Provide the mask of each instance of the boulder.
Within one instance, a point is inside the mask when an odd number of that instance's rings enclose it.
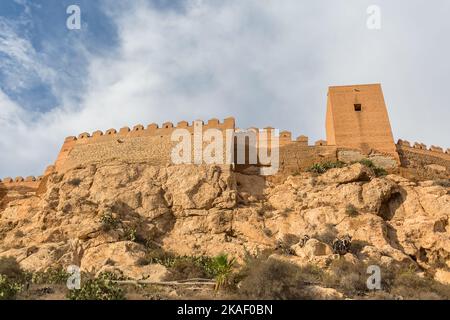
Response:
[[[326,172],[320,177],[320,181],[329,184],[342,184],[354,182],[359,181],[368,181],[374,177],[373,171],[369,168],[359,163],[354,164],[346,167],[340,168],[335,168],[331,169]]]

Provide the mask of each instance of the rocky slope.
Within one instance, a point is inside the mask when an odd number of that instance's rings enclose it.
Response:
[[[145,257],[150,247],[158,246],[177,255],[204,255],[213,256],[224,252],[241,262],[247,251],[252,253],[271,248],[287,248],[290,254],[274,256],[299,265],[310,263],[325,268],[335,259],[357,260],[367,262],[374,261],[385,266],[411,264],[432,273],[438,281],[450,283],[450,188],[448,184],[429,181],[416,183],[395,175],[377,178],[372,170],[358,163],[344,168],[332,169],[321,175],[307,173],[267,180],[259,176],[234,173],[226,166],[180,166],[158,167],[142,164],[93,165],[72,170],[62,175],[54,174],[45,179],[37,195],[11,201],[0,212],[0,257],[14,256],[24,269],[41,270],[58,265],[65,266],[74,264],[89,272],[119,269],[127,276],[134,278],[148,277],[155,280],[162,280],[169,271],[161,265],[155,264],[142,265],[139,260]],[[342,257],[333,252],[332,241],[347,235],[352,236],[352,249]]]

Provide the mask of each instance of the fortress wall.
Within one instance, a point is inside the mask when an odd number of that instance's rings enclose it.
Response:
[[[22,198],[23,196],[34,195],[38,189],[42,181],[42,177],[35,177],[31,176],[26,178],[21,177],[11,178],[7,177],[7,178],[0,179],[0,208],[4,207],[11,201]]]
[[[306,146],[298,143],[294,143],[280,147],[280,172],[290,174],[299,172],[309,168],[316,163],[320,163],[341,161],[347,163],[357,162],[363,159],[370,159],[376,166],[384,168],[390,172],[395,172],[398,168],[398,159],[389,153],[374,153],[367,155],[356,149],[345,148],[329,145],[322,145],[323,140],[318,140],[314,146]]]
[[[120,161],[127,162],[146,162],[155,165],[167,165],[172,163],[171,154],[178,142],[171,142],[171,135],[175,129],[185,129],[193,135],[195,122],[190,125],[185,121],[181,121],[175,126],[171,123],[167,122],[160,127],[156,124],[149,124],[146,129],[141,125],[134,126],[132,129],[125,127],[118,130],[110,129],[105,132],[96,131],[91,134],[85,132],[75,137],[67,137],[62,147],[54,166],[47,168],[46,174],[54,171],[63,172],[75,167],[93,163]],[[221,122],[216,119],[212,119],[205,123],[201,121],[203,128],[203,133],[210,128],[218,129],[222,131],[229,130],[237,131],[234,118],[228,118]],[[280,146],[294,144],[299,146],[308,147],[308,137],[302,136],[292,141],[292,133],[288,131],[280,131],[279,136]],[[224,149],[223,159],[226,160],[226,150],[233,147],[225,145],[226,135],[223,133]],[[192,145],[191,154],[192,163],[194,159],[194,145]],[[246,140],[246,161],[248,162],[248,144]],[[256,131],[259,137],[259,129],[253,127]],[[274,128],[264,128],[268,132]],[[210,142],[204,142],[203,146],[207,146]],[[236,153],[236,138],[234,148]],[[269,141],[269,151],[271,146]]]
[[[0,180],[0,188],[7,189],[11,189],[19,187],[23,187],[33,189],[37,189],[42,179],[42,175],[38,177],[30,176],[25,178],[21,177],[18,177],[14,178],[8,177],[1,179]]]
[[[58,159],[55,169],[58,172],[63,172],[76,167],[94,163],[98,163],[110,161],[112,162],[116,160],[128,162],[150,162],[155,165],[164,165],[170,161],[170,153],[172,146],[169,135],[163,136],[143,136],[129,137],[121,139],[106,139],[93,143],[83,143],[75,144],[65,156]]]
[[[294,173],[302,171],[312,166],[313,164],[323,162],[333,162],[337,161],[337,146],[307,146],[300,142],[294,142],[280,147],[280,172],[285,173]]]
[[[163,123],[162,126],[152,123],[145,128],[143,125],[137,125],[132,128],[124,127],[119,130],[114,129],[110,129],[104,132],[100,131],[96,131],[91,134],[85,132],[75,137],[67,137],[62,147],[54,166],[54,170],[60,172],[81,165],[115,160],[133,162],[150,162],[155,165],[165,165],[171,163],[170,158],[172,149],[178,142],[171,142],[171,134],[177,129],[187,129],[192,135],[194,131],[194,123],[190,124],[186,121],[181,121],[175,126],[170,122]],[[234,118],[230,117],[221,122],[217,119],[210,119],[207,123],[201,122],[203,125],[203,131],[214,128],[223,131],[227,129],[235,130],[235,122]]]
[[[433,146],[429,148],[424,144],[416,142],[417,143],[412,144],[405,140],[399,140],[397,144],[397,151],[399,155],[402,167],[413,170],[418,177],[450,178],[450,150],[444,151],[442,147]]]

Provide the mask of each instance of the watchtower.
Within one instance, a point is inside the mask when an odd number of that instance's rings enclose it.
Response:
[[[373,149],[378,151],[397,155],[388,114],[380,84],[370,84],[368,85],[334,86],[329,87],[328,94],[326,121],[327,144],[342,147],[354,148],[359,149],[366,153]]]

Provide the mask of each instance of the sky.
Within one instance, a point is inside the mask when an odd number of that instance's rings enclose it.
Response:
[[[66,136],[139,124],[218,119],[234,116],[240,128],[269,126],[309,136],[312,142],[325,138],[326,95],[328,86],[373,83],[382,83],[395,140],[400,138],[450,148],[450,107],[447,94],[450,83],[450,20],[450,2],[446,0],[425,1],[421,0],[317,0],[313,1],[283,0],[147,0],[83,0],[1,0],[0,9],[0,177],[41,175],[47,166],[54,162]],[[81,11],[81,29],[69,30],[65,24],[70,15],[66,11],[70,5],[78,5]],[[380,29],[368,29],[369,5],[377,5],[380,9]]]

